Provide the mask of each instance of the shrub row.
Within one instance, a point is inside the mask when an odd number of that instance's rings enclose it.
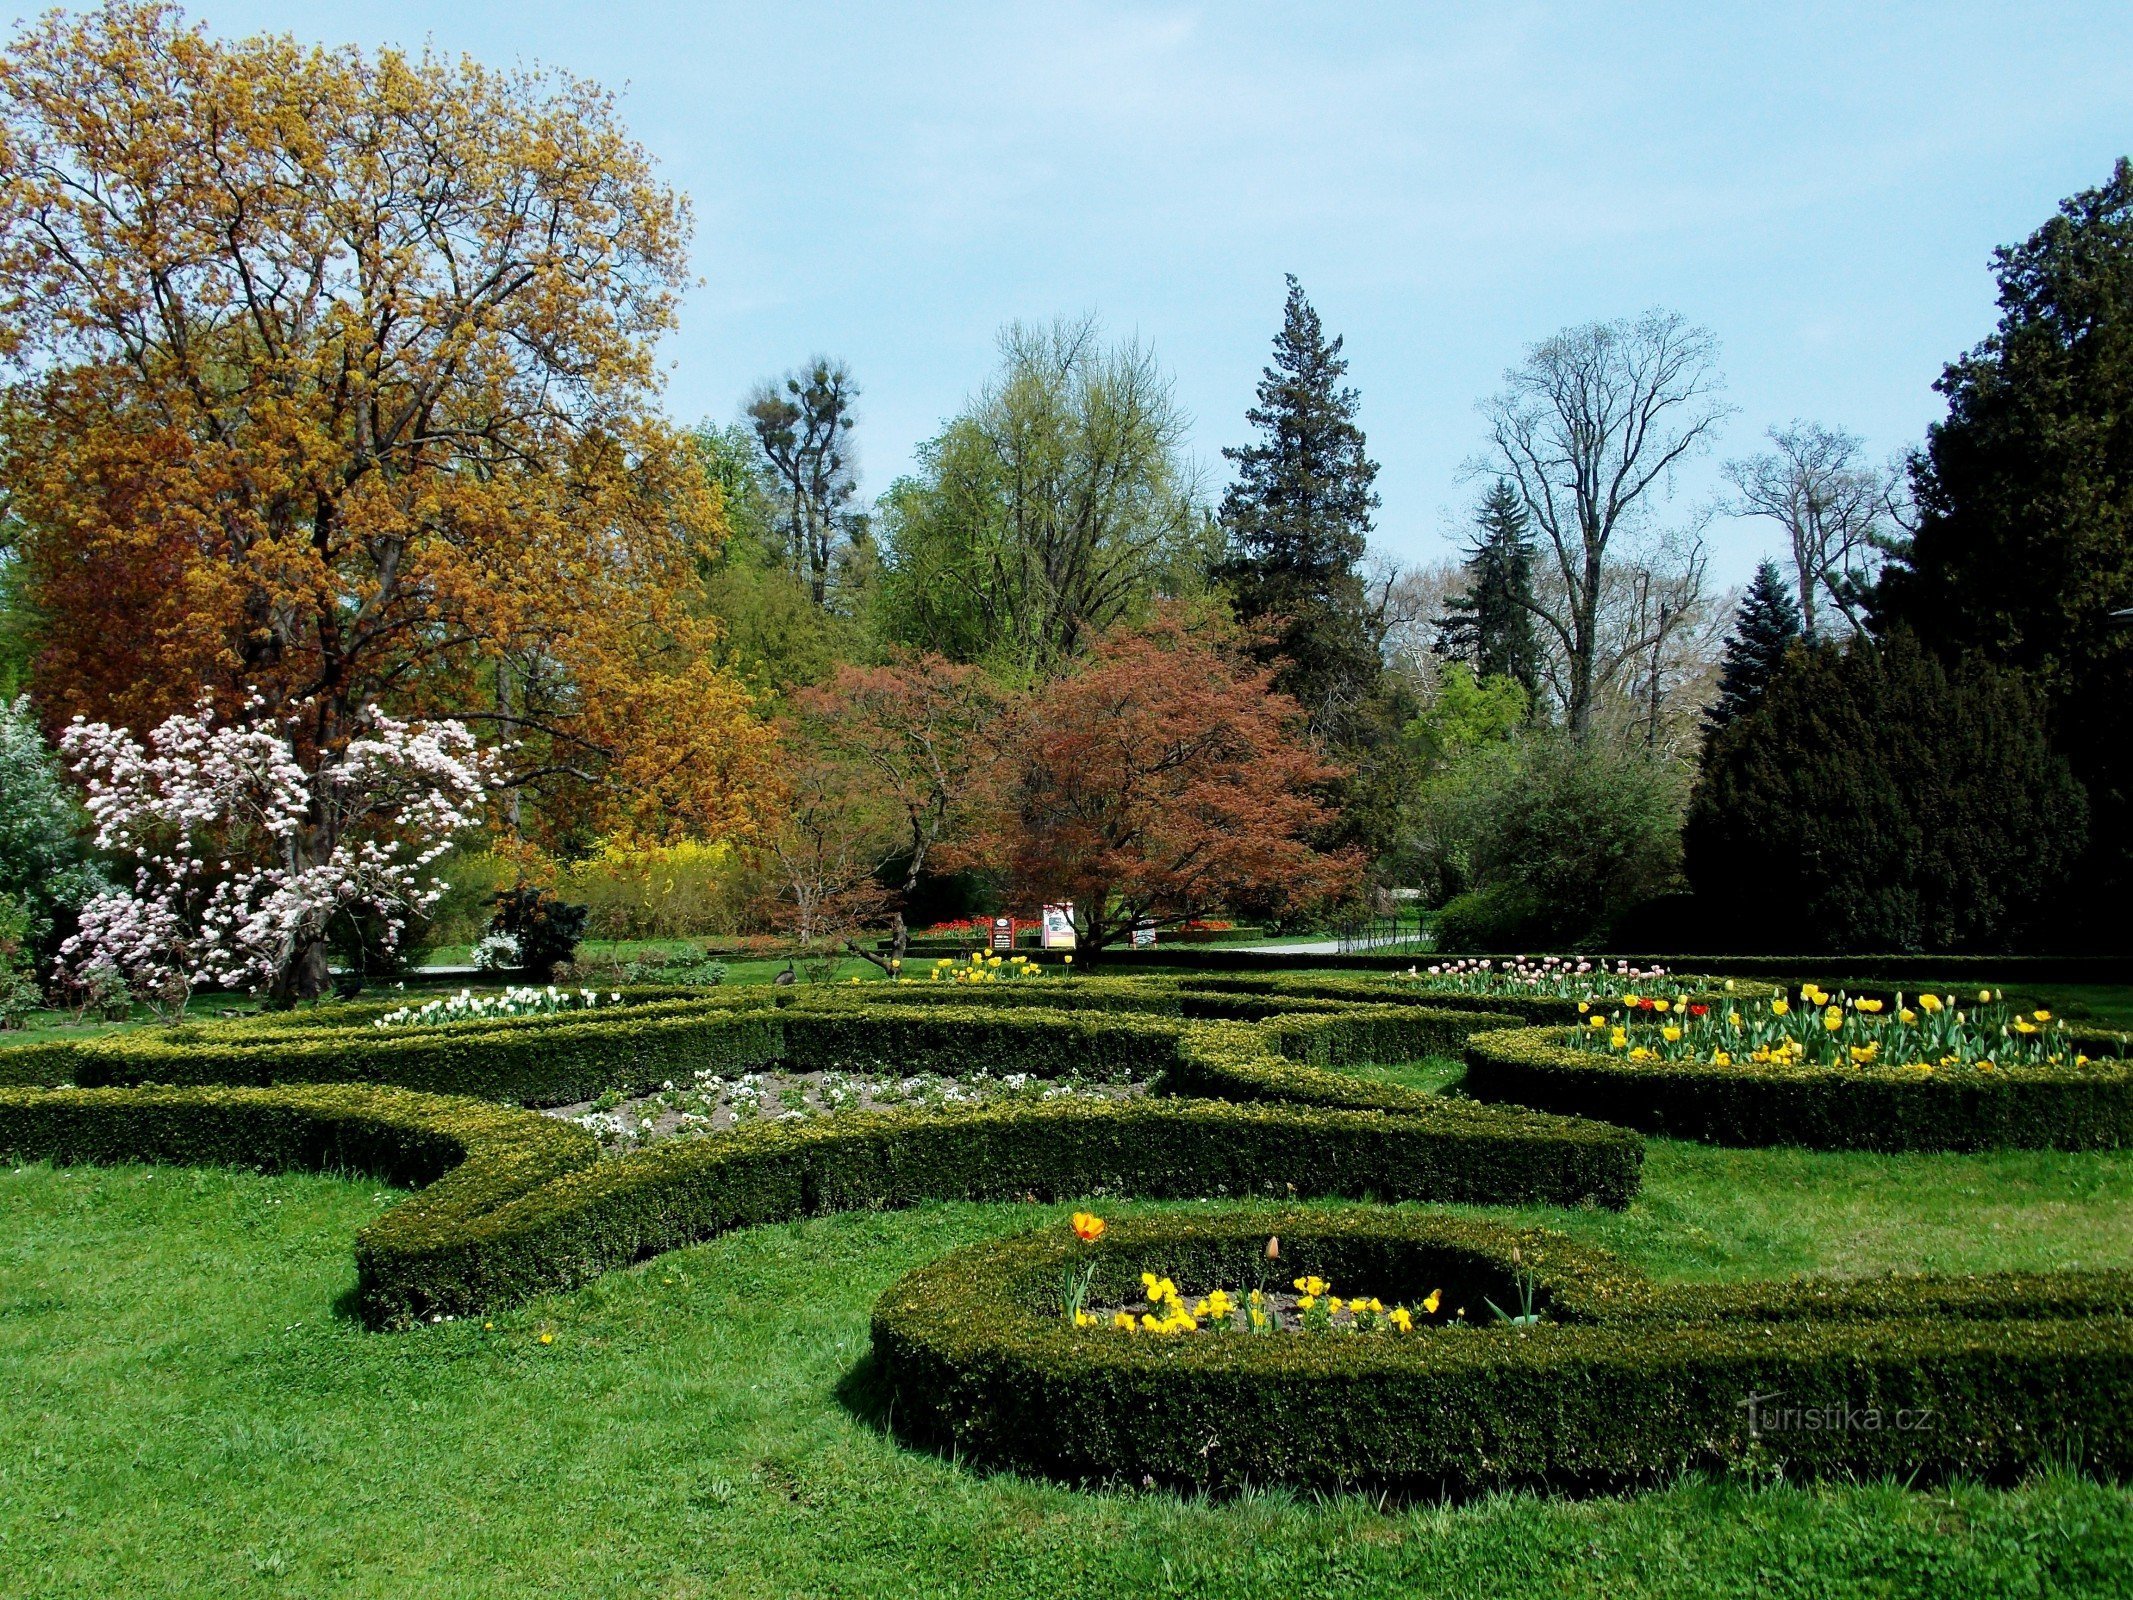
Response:
[[[1182,977],[1177,979],[1187,1011],[1198,995],[1261,996],[1283,1008],[1300,1001],[1330,1002],[1345,1005],[1396,1005],[1491,1014],[1476,1021],[1476,1028],[1499,1026],[1490,1018],[1502,1016],[1529,1023],[1573,1023],[1580,1014],[1576,999],[1542,995],[1483,995],[1462,993],[1421,979],[1291,975],[1279,977]],[[1685,975],[1660,982],[1657,992],[1710,1002],[1765,999],[1778,992],[1774,986],[1753,980],[1732,980],[1732,986],[1706,975]]]
[[[1694,972],[1704,976],[1759,980],[1781,985],[1809,981],[1853,992],[1877,986],[1908,988],[1984,985],[2018,990],[2037,984],[2122,984],[2133,982],[2133,956],[1964,956],[1908,954],[1866,955],[1726,956],[1705,954],[1594,952],[1592,959]],[[1277,950],[1161,949],[1106,951],[1101,958],[1079,957],[1080,962],[1109,976],[1186,970],[1213,975],[1272,974],[1388,974],[1437,960],[1517,957],[1495,952],[1430,952],[1426,955],[1361,953],[1351,955],[1297,954]],[[1055,953],[1030,953],[1034,959],[1055,960]]]
[[[1520,1105],[1566,1115],[1601,1119],[1656,1134],[1736,1146],[1780,1145],[1888,1151],[1976,1150],[1996,1148],[2115,1148],[2133,1145],[2133,1062],[2100,1059],[2080,1068],[2010,1070],[1992,1074],[1896,1074],[1886,1070],[1806,1069],[1629,1060],[1565,1045],[1560,1028],[1529,1028],[1478,1033],[1467,1042],[1464,1090],[1476,1100]],[[2123,1050],[2123,1036],[2075,1034],[2098,1050]]]
[[[370,1010],[312,1013],[302,1026],[283,1018],[132,1032],[0,1053],[11,1082],[51,1084],[368,1082],[537,1105],[569,1104],[614,1089],[633,1094],[702,1072],[730,1075],[783,1063],[810,1069],[1022,1073],[1151,1080],[1179,1066],[1178,1042],[1209,1017],[1263,1019],[1268,1030],[1250,1055],[1270,1063],[1283,1051],[1324,1066],[1458,1052],[1468,1030],[1516,1019],[1408,1006],[1365,1006],[1334,999],[1185,995],[1168,983],[1047,982],[970,986],[919,984],[805,991],[752,990],[677,998],[635,997],[627,1008],[432,1026],[374,1027]],[[1295,1078],[1313,1104],[1396,1104],[1351,1078],[1329,1081]],[[1245,1098],[1290,1098],[1261,1074]],[[1215,1093],[1214,1081],[1201,1073],[1184,1092]]]
[[[446,1230],[598,1159],[594,1137],[571,1123],[478,1100],[364,1085],[0,1090],[0,1152],[12,1159],[98,1165],[143,1162],[358,1174],[420,1189],[369,1230]]]
[[[701,1069],[738,1073],[777,1060],[783,1046],[775,1010],[698,1001],[672,1001],[623,1010],[391,1030],[362,1026],[270,1027],[226,1024],[165,1030],[142,1029],[75,1043],[36,1047],[35,1082],[70,1082],[83,1087],[144,1083],[172,1085],[367,1082],[442,1094],[464,1094],[534,1105],[570,1103],[615,1087],[634,1092]]]
[[[945,1113],[870,1113],[751,1127],[710,1139],[679,1140],[603,1162],[589,1134],[557,1120],[477,1101],[358,1086],[0,1090],[0,1149],[19,1159],[94,1162],[145,1160],[355,1171],[428,1186],[357,1236],[358,1306],[371,1326],[400,1326],[435,1315],[465,1315],[582,1283],[602,1272],[739,1227],[841,1210],[898,1207],[935,1199],[1046,1199],[1110,1194],[1171,1198],[1281,1194],[1475,1203],[1625,1204],[1637,1186],[1642,1142],[1625,1131],[1451,1104],[1389,1112],[1161,1099],[1004,1106]]]
[[[1742,1469],[1791,1476],[1971,1475],[1996,1480],[2069,1460],[2116,1477],[2133,1468],[2133,1275],[1904,1280],[1850,1287],[1758,1285],[1720,1291],[1661,1290],[1609,1260],[1555,1237],[1433,1215],[1230,1213],[1119,1222],[1092,1248],[1061,1227],[957,1251],[901,1279],[878,1300],[872,1323],[874,1358],[899,1432],[972,1462],[1083,1482],[1144,1480],[1223,1489],[1275,1482],[1441,1494],[1524,1486],[1593,1491],[1651,1484],[1690,1469]],[[1138,1272],[1169,1274],[1190,1295],[1314,1271],[1344,1290],[1414,1304],[1439,1287],[1447,1308],[1509,1302],[1513,1246],[1541,1275],[1542,1323],[1527,1329],[1455,1323],[1400,1334],[1152,1335],[1067,1327],[1057,1307],[1062,1271],[1093,1260],[1096,1304],[1138,1299]],[[1268,1273],[1262,1247],[1279,1235],[1279,1271]]]

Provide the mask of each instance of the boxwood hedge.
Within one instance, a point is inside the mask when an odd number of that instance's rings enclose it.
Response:
[[[2133,1145],[2133,1061],[2103,1058],[2100,1052],[2125,1050],[2124,1036],[2074,1034],[2100,1055],[2084,1067],[2008,1069],[1994,1074],[1899,1074],[1893,1071],[1636,1061],[1567,1046],[1561,1029],[1541,1027],[1476,1033],[1467,1043],[1464,1088],[1472,1098],[1606,1120],[1648,1132],[1727,1145],[1795,1145],[1813,1148],[1915,1151],[2009,1148],[2115,1148]]]
[[[0,1149],[18,1159],[99,1162],[141,1160],[354,1170],[428,1186],[357,1236],[358,1304],[371,1325],[388,1326],[511,1303],[737,1227],[841,1210],[903,1206],[930,1199],[1039,1199],[1106,1194],[1179,1198],[1268,1194],[1490,1203],[1626,1204],[1638,1182],[1642,1143],[1632,1133],[1591,1123],[1446,1103],[1389,1111],[1161,1098],[1012,1105],[944,1113],[869,1113],[755,1126],[706,1139],[669,1141],[615,1160],[598,1160],[594,1140],[572,1124],[479,1101],[360,1085],[265,1088],[0,1089]]]
[[[1572,1023],[1579,1016],[1577,999],[1539,994],[1485,995],[1462,992],[1426,978],[1407,979],[1403,973],[1376,977],[1304,976],[1251,977],[1223,976],[1182,977],[1176,980],[1188,1008],[1198,996],[1257,996],[1282,1007],[1301,1001],[1333,1002],[1342,1005],[1399,1005],[1445,1011],[1502,1015],[1528,1023]],[[1655,992],[1712,1002],[1768,998],[1778,992],[1775,986],[1753,979],[1723,979],[1687,974],[1658,982]],[[1485,1018],[1476,1027],[1496,1026]]]
[[[1231,1488],[1274,1482],[1443,1494],[1522,1486],[1591,1491],[1651,1484],[1692,1468],[1743,1469],[1788,1476],[1965,1474],[1999,1481],[2039,1465],[2072,1462],[2118,1477],[2133,1465],[2133,1276],[2116,1273],[1662,1289],[1607,1258],[1551,1235],[1426,1214],[1353,1210],[1343,1213],[1173,1215],[1118,1223],[1092,1248],[1061,1227],[957,1251],[903,1278],[879,1298],[871,1323],[876,1368],[899,1432],[977,1463],[1068,1479]],[[1096,1303],[1137,1299],[1140,1270],[1169,1274],[1188,1295],[1314,1271],[1342,1289],[1415,1304],[1434,1287],[1471,1316],[1401,1335],[1204,1333],[1179,1337],[1067,1327],[1057,1306],[1062,1271],[1094,1262]],[[1485,1296],[1507,1305],[1514,1245],[1539,1275],[1542,1322],[1527,1329],[1473,1324]],[[1262,1247],[1278,1234],[1281,1258],[1270,1273]]]
[[[0,1051],[0,1082],[54,1085],[365,1082],[547,1106],[585,1100],[611,1089],[634,1094],[701,1073],[728,1075],[774,1066],[968,1074],[977,1071],[1149,1079],[1174,1071],[1179,1092],[1381,1107],[1413,1103],[1417,1096],[1344,1076],[1220,1071],[1181,1048],[1209,1018],[1257,1018],[1249,1051],[1225,1045],[1222,1057],[1274,1066],[1284,1054],[1324,1067],[1458,1052],[1468,1032],[1516,1018],[1404,1005],[1369,1006],[1333,999],[1184,995],[1168,984],[1049,981],[979,986],[916,984],[855,989],[718,991],[681,998],[643,998],[613,1009],[433,1026],[376,1027],[372,1008],[128,1032],[83,1041]]]

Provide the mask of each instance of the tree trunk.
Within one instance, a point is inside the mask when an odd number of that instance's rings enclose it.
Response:
[[[280,1006],[290,1006],[302,1001],[316,1001],[326,994],[330,986],[329,947],[322,937],[300,949],[271,991],[271,999]]]

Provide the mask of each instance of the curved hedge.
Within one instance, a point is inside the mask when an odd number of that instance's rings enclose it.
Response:
[[[1559,1027],[1478,1032],[1467,1042],[1465,1091],[1475,1099],[1615,1122],[1650,1133],[1736,1146],[1781,1145],[1886,1151],[1956,1151],[2001,1148],[2118,1148],[2133,1145],[2133,1060],[2096,1060],[2081,1068],[2003,1070],[1995,1074],[1900,1074],[1890,1071],[1637,1061],[1565,1045]],[[2124,1036],[2076,1034],[2072,1038],[2123,1050]]]
[[[1500,1015],[1522,1023],[1574,1023],[1581,1014],[1576,999],[1541,994],[1489,995],[1466,993],[1422,978],[1408,979],[1399,973],[1373,978],[1301,975],[1270,977],[1227,976],[1181,977],[1175,980],[1189,1006],[1195,996],[1258,996],[1277,1005],[1306,1000],[1353,1005],[1393,1005],[1433,1009],[1441,1012],[1481,1014],[1476,1027],[1497,1026],[1490,1018]],[[1756,980],[1728,980],[1690,973],[1659,980],[1657,989],[1684,999],[1710,1002],[1766,999],[1780,992],[1776,986]]]
[[[1261,1019],[1252,1051],[1226,1048],[1225,1059],[1292,1057],[1322,1067],[1459,1052],[1469,1031],[1516,1018],[1409,1006],[1183,997],[1169,984],[1046,981],[992,986],[910,984],[861,990],[757,991],[652,999],[594,1012],[384,1029],[372,1025],[375,1008],[254,1020],[128,1032],[80,1041],[0,1050],[0,1082],[33,1085],[372,1083],[542,1106],[584,1101],[611,1089],[636,1094],[704,1072],[725,1076],[782,1065],[805,1069],[1081,1074],[1112,1079],[1173,1074],[1177,1092],[1385,1107],[1412,1104],[1421,1096],[1354,1078],[1222,1070],[1185,1047],[1207,1016]]]
[[[942,1113],[869,1113],[758,1126],[600,1161],[592,1137],[560,1120],[471,1100],[360,1086],[0,1090],[0,1150],[20,1159],[90,1162],[145,1160],[359,1171],[428,1187],[359,1233],[356,1245],[360,1313],[375,1327],[469,1313],[580,1284],[605,1271],[739,1227],[834,1211],[904,1206],[931,1199],[1038,1199],[1105,1194],[1173,1198],[1288,1194],[1476,1203],[1626,1204],[1638,1184],[1642,1141],[1603,1125],[1447,1103],[1396,1112],[1156,1098],[1105,1102],[1063,1101]]]
[[[1061,1227],[959,1250],[900,1279],[876,1303],[872,1349],[899,1433],[976,1463],[1068,1479],[1233,1488],[1253,1483],[1383,1487],[1430,1494],[1523,1486],[1589,1490],[1648,1485],[1689,1469],[1749,1466],[1790,1476],[1960,1474],[2003,1480],[2040,1465],[2074,1462],[2115,1477],[2133,1468],[2133,1274],[2106,1273],[1661,1289],[1610,1259],[1553,1236],[1433,1215],[1354,1211],[1330,1215],[1237,1213],[1120,1221],[1092,1248]],[[1514,1245],[1540,1275],[1544,1321],[1531,1329],[1435,1324],[1405,1335],[1152,1335],[1067,1327],[1058,1312],[1059,1278],[1071,1264],[1095,1262],[1094,1302],[1137,1299],[1139,1271],[1166,1273],[1189,1293],[1253,1287],[1268,1234],[1280,1235],[1278,1278],[1314,1271],[1341,1288],[1414,1303],[1433,1288],[1480,1313],[1484,1294],[1506,1305]]]

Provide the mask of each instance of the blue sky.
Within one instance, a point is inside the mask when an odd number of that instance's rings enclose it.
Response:
[[[1683,481],[1684,499],[1711,492],[1719,458],[1752,450],[1765,427],[1800,416],[1853,428],[1878,456],[1915,442],[1940,409],[1930,386],[1943,362],[1990,331],[1992,246],[2021,236],[2133,146],[2133,7],[2121,5],[1229,5],[505,5],[196,0],[191,13],[219,32],[284,31],[317,41],[402,44],[561,67],[619,90],[625,119],[696,206],[699,273],[671,348],[670,411],[730,421],[749,384],[823,350],[849,360],[863,391],[859,442],[867,492],[878,492],[987,374],[1002,322],[1089,311],[1153,344],[1196,422],[1195,448],[1217,484],[1294,271],[1347,347],[1381,484],[1380,547],[1405,562],[1442,558],[1474,489],[1458,473],[1480,439],[1474,406],[1526,344],[1564,325],[1668,305],[1717,332],[1735,416],[1713,457]],[[1762,524],[1716,525],[1717,574],[1736,582],[1770,540]]]

